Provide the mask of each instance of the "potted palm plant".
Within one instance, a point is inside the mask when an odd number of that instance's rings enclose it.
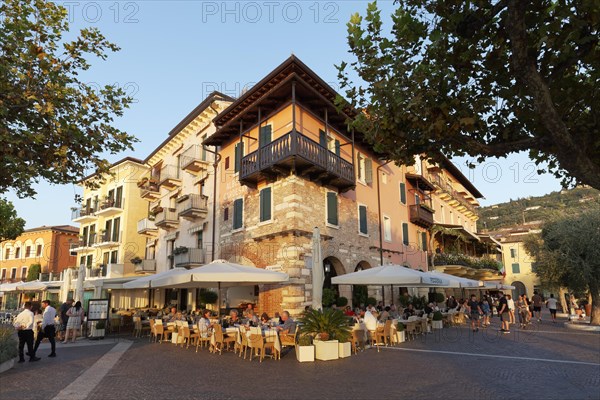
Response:
[[[397,324],[396,329],[396,342],[398,343],[402,343],[406,341],[405,332],[405,325],[401,322]]]
[[[301,326],[300,330],[301,334],[311,336],[315,345],[315,358],[319,360],[330,360],[339,358],[339,343],[345,343],[349,342],[351,335],[351,328],[348,324],[347,318],[341,310],[333,309],[326,309],[322,310],[310,310],[304,313],[299,320]]]
[[[309,335],[302,335],[298,338],[298,342],[296,348],[295,347],[297,360],[300,362],[314,362],[315,358],[315,347],[313,344],[313,338]]]

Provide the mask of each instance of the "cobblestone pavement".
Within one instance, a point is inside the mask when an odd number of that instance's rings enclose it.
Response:
[[[463,398],[470,399],[600,399],[600,334],[566,330],[562,325],[543,321],[524,331],[514,328],[511,334],[499,335],[497,319],[491,328],[474,333],[467,328],[447,328],[391,348],[370,349],[349,358],[329,362],[298,363],[293,352],[286,353],[280,361],[266,360],[262,362],[243,360],[231,353],[212,355],[206,350],[198,352],[168,344],[155,344],[138,338],[98,385],[90,389],[88,399],[239,399],[285,398],[290,399],[370,399],[374,398],[405,399]],[[0,399],[53,398],[67,383],[75,379],[113,346],[110,340],[103,344],[59,349],[59,358],[51,362],[46,359],[34,364],[25,363],[0,376]],[[20,387],[27,381],[40,390],[24,392]]]

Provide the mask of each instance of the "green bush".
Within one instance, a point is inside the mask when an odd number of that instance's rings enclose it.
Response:
[[[368,297],[367,300],[367,305],[375,306],[377,303],[376,299],[372,297]]]
[[[437,293],[436,291],[435,296],[435,302],[438,303],[443,303],[445,300],[445,295],[442,293]]]
[[[400,332],[404,331],[405,329],[405,325],[402,323],[398,323],[397,326],[397,331]]]
[[[199,292],[199,299],[201,304],[214,304],[216,303],[218,299],[218,295],[216,292],[209,290],[204,290]]]
[[[333,289],[325,288],[324,290],[323,288],[322,299],[322,303],[324,307],[331,307],[334,303],[335,305],[337,295],[335,291]]]
[[[338,297],[336,301],[336,306],[339,307],[344,307],[348,305],[348,299],[345,297]]]
[[[439,321],[443,320],[443,316],[441,312],[439,311],[435,311],[433,314],[432,320],[435,321]]]
[[[309,335],[305,335],[307,334],[299,336],[298,341],[298,345],[301,346],[309,346],[313,344],[313,338]]]
[[[406,294],[401,294],[398,299],[399,299],[399,304],[404,308],[406,308],[410,302],[410,296]]]
[[[18,344],[14,336],[14,329],[11,327],[2,326],[4,327],[0,327],[0,364],[11,359],[17,357],[18,353],[17,346],[18,348]]]

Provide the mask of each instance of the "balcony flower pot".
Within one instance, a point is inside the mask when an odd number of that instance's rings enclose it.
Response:
[[[132,264],[137,265],[141,264],[143,260],[139,257],[134,257],[136,258],[132,258],[130,261]]]

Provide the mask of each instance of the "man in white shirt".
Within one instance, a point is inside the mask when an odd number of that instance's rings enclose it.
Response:
[[[55,349],[56,347],[55,337],[56,335],[55,325],[56,309],[51,306],[49,300],[45,300],[41,302],[44,309],[42,324],[42,331],[38,333],[37,339],[35,343],[34,350],[34,355],[39,347],[41,341],[45,338],[47,338],[51,345],[51,354],[47,357],[56,357]]]
[[[13,325],[18,332],[19,343],[18,347],[19,357],[19,363],[25,362],[24,355],[24,347],[27,343],[28,353],[30,357],[29,362],[40,361],[40,358],[36,357],[33,348],[33,343],[34,335],[33,331],[34,321],[34,315],[31,310],[32,302],[25,302],[23,311],[17,316],[13,322]]]
[[[553,324],[554,323],[556,323],[557,301],[558,303],[557,299],[555,299],[553,294],[550,294],[550,298],[546,301],[546,305],[549,310],[551,314]]]

